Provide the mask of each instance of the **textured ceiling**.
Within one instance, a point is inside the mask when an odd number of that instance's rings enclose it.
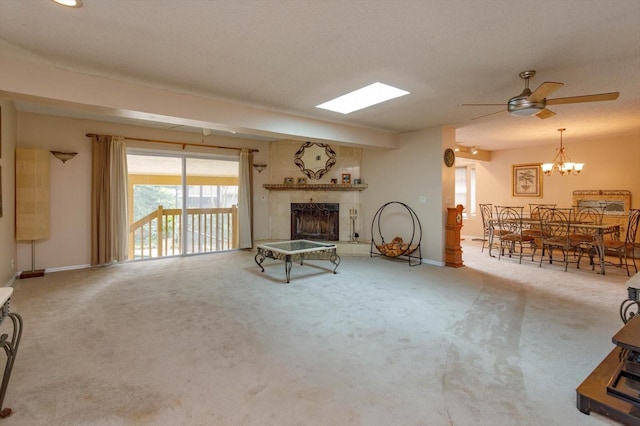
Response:
[[[640,137],[640,1],[629,0],[458,1],[265,1],[85,0],[82,9],[67,9],[47,0],[26,0],[0,2],[0,39],[5,47],[66,69],[165,88],[309,118],[401,133],[432,126],[449,125],[457,128],[458,142],[489,150],[556,143],[560,126],[574,141],[586,136],[619,134]],[[544,81],[558,81],[566,84],[549,98],[617,91],[621,94],[617,101],[552,106],[557,115],[548,119],[514,117],[505,112],[479,119],[472,118],[503,109],[499,107],[461,107],[461,103],[505,103],[525,87],[518,74],[530,68],[538,72],[531,82],[532,90]],[[316,109],[315,105],[378,80],[411,91],[410,95],[347,115]],[[52,108],[20,103],[18,109],[54,112]]]

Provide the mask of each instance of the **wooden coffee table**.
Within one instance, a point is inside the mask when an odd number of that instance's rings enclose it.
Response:
[[[340,257],[336,254],[336,244],[323,243],[307,240],[293,240],[289,241],[275,242],[257,245],[258,252],[255,257],[255,261],[264,273],[262,262],[267,258],[278,260],[283,260],[285,263],[286,283],[290,283],[290,273],[292,266],[294,260],[299,261],[302,266],[305,260],[328,260],[334,265],[333,272],[335,274],[340,262]]]

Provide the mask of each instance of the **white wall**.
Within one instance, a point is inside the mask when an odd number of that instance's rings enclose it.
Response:
[[[398,201],[407,205],[415,212],[422,226],[422,257],[427,263],[444,264],[444,227],[447,207],[454,207],[454,168],[448,168],[444,165],[443,156],[444,149],[455,145],[455,130],[447,127],[437,127],[403,135],[400,149],[383,151],[367,149],[363,150],[362,177],[370,186],[362,195],[362,208],[365,238],[371,240],[371,224],[377,210],[387,202]],[[396,230],[392,228],[381,231],[387,243],[394,238]],[[403,239],[407,239],[406,235],[399,235]],[[421,203],[421,197],[426,201]]]

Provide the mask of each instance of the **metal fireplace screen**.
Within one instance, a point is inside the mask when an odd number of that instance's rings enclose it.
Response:
[[[291,203],[291,239],[303,239],[333,241],[339,241],[339,203]]]

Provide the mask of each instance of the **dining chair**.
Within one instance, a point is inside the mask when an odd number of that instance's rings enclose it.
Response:
[[[524,207],[500,206],[495,206],[498,226],[501,232],[497,235],[499,239],[499,251],[498,260],[504,255],[506,248],[510,257],[514,254],[519,254],[519,263],[521,263],[524,255],[524,248],[531,250],[531,257],[533,261],[537,247],[533,236],[526,235],[522,233],[523,229],[523,213]]]
[[[580,243],[571,239],[571,224],[574,219],[575,214],[573,208],[552,208],[545,209],[545,213],[540,216],[540,227],[544,230],[544,234],[541,238],[541,243],[548,256],[549,264],[553,264],[553,254],[555,250],[559,250],[562,254],[565,267],[565,271],[567,271],[569,263],[576,263],[578,269],[582,253]],[[545,256],[540,257],[540,267],[541,267]]]
[[[574,207],[575,211],[574,225],[571,230],[570,238],[571,240],[580,244],[582,251],[587,252],[590,260],[590,265],[594,266],[594,258],[598,252],[598,244],[593,229],[579,227],[579,223],[588,224],[594,224],[598,225],[602,224],[604,213],[604,209],[601,207],[589,206],[580,206],[578,207]]]
[[[640,209],[630,209],[629,212],[624,241],[620,239],[607,240],[603,241],[603,245],[605,252],[609,250],[615,251],[618,256],[619,260],[618,264],[610,262],[605,262],[605,265],[609,264],[620,268],[623,267],[622,262],[624,258],[624,266],[626,269],[628,277],[630,276],[628,260],[629,256],[631,256],[636,274],[638,270],[636,263],[634,250],[636,246],[635,242],[638,229],[638,225],[640,220]]]
[[[492,217],[492,204],[479,204],[481,215],[483,227],[483,243],[481,251],[482,253],[484,249],[486,247],[492,248],[491,247],[493,235],[493,224],[491,223]]]
[[[528,228],[523,230],[523,234],[533,236],[535,240],[536,244],[542,250],[542,254],[544,257],[545,251],[541,244],[542,230],[538,224],[531,224]],[[555,208],[557,204],[538,204],[530,203],[529,206],[529,217],[532,219],[539,219],[541,214],[541,209]]]

